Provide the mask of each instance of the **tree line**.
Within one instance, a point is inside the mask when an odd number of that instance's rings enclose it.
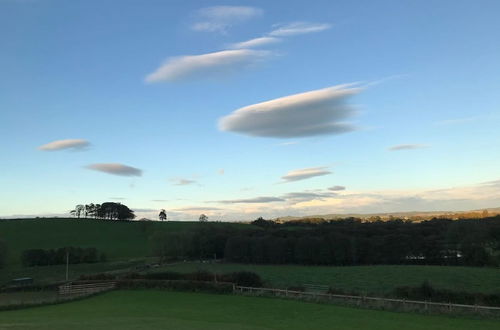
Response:
[[[120,203],[110,202],[104,202],[106,203],[98,204],[91,203],[89,204],[80,204],[76,205],[74,209],[69,213],[78,218],[92,218],[96,219],[119,220],[131,220],[135,218],[134,211],[130,210],[126,205]]]
[[[278,224],[269,220],[259,219],[253,222],[255,229],[237,229],[233,227],[212,226],[208,222],[195,231],[179,233],[157,232],[151,237],[156,255],[164,259],[198,258],[202,259],[211,258],[224,259],[229,262],[271,264],[338,265],[413,264],[441,265],[488,266],[500,266],[500,216],[490,218],[469,220],[457,220],[435,219],[418,223],[397,220],[385,222],[380,221],[371,223],[352,218],[317,224]]]
[[[65,264],[67,261],[71,264],[88,263],[102,262],[107,260],[104,253],[100,253],[96,248],[66,247],[65,247],[64,248],[50,249],[31,249],[23,251],[21,258],[23,266],[33,267],[34,266],[41,266]]]

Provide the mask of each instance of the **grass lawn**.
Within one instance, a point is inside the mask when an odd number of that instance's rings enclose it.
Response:
[[[254,271],[262,277],[268,286],[282,288],[304,284],[319,284],[328,285],[332,287],[361,293],[382,294],[386,293],[398,286],[417,286],[427,279],[436,287],[474,292],[492,293],[496,292],[500,293],[500,268],[459,267],[443,266],[360,266],[336,267],[318,266],[276,265],[214,264],[188,263],[175,264],[155,271],[165,271],[190,272],[198,270],[205,270],[222,273],[243,270]]]
[[[185,293],[162,291],[147,291],[115,291],[84,300],[63,304],[12,311],[0,312],[0,329],[121,329],[165,329],[186,330],[193,329],[216,330],[285,329],[289,330],[302,329],[345,329],[368,330],[374,329],[441,330],[499,329],[500,322],[493,320],[482,320],[455,318],[358,309],[277,299],[194,293]]]

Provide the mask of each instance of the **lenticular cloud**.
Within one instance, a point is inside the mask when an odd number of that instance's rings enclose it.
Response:
[[[219,120],[219,130],[228,131],[251,136],[282,138],[303,137],[344,133],[357,129],[346,120],[354,115],[355,109],[347,103],[348,98],[359,92],[361,88],[355,88],[350,85],[340,85],[327,88],[284,97],[240,108]]]
[[[146,76],[145,81],[151,83],[176,81],[185,79],[218,76],[236,71],[242,68],[254,65],[262,61],[270,56],[273,52],[261,50],[239,49],[234,49],[199,55],[190,55],[170,58],[162,65],[153,72]]]
[[[142,170],[129,166],[117,163],[99,163],[97,164],[93,164],[86,166],[86,168],[97,171],[109,174],[121,176],[142,176]]]
[[[39,150],[45,151],[49,151],[68,150],[68,149],[73,150],[82,150],[87,148],[90,144],[87,140],[81,139],[67,139],[65,140],[59,140],[48,143],[38,147]]]

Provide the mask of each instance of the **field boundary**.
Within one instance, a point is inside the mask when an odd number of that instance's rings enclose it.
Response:
[[[437,302],[387,298],[366,296],[333,294],[327,293],[309,292],[272,288],[263,288],[240,286],[233,286],[233,293],[237,294],[262,295],[268,295],[284,298],[311,300],[325,302],[339,302],[344,304],[385,309],[397,309],[415,311],[449,313],[488,314],[500,315],[500,307],[477,305],[458,304]]]
[[[59,295],[65,296],[70,295],[89,295],[102,292],[111,290],[116,288],[116,281],[108,281],[106,282],[101,282],[82,284],[73,284],[72,282],[61,285],[58,287],[58,291]]]

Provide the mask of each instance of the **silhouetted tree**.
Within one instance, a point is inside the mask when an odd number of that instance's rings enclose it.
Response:
[[[75,206],[75,209],[70,211],[70,213],[78,218],[80,218],[81,214],[83,213],[85,208],[84,205],[79,204]]]
[[[159,217],[160,221],[163,221],[167,219],[167,215],[165,210],[163,209],[162,209],[159,214]]]
[[[199,217],[199,221],[202,222],[207,222],[208,220],[208,216],[204,214],[201,214]]]
[[[7,254],[8,250],[7,251],[7,246],[3,240],[0,240],[0,269],[4,267],[6,263]]]
[[[98,217],[111,220],[130,220],[135,218],[134,212],[126,206],[120,203],[108,202],[104,202],[100,207],[98,211]]]

